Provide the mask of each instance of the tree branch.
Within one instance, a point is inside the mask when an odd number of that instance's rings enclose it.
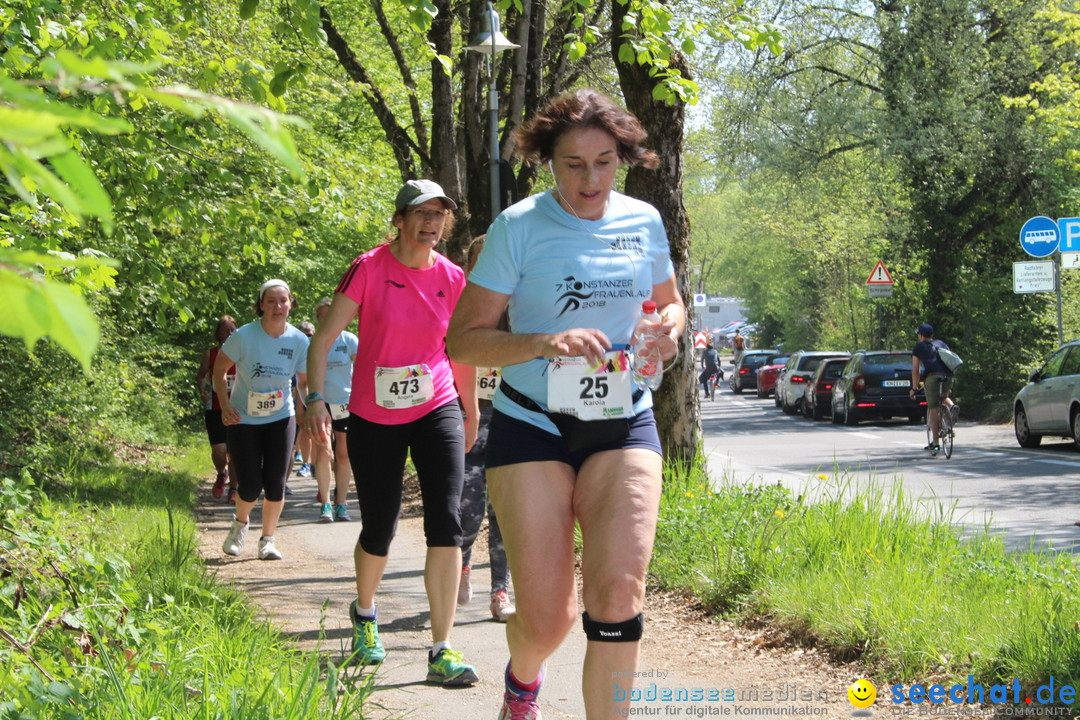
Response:
[[[833,148],[824,153],[820,159],[825,160],[830,159],[838,155],[861,148],[868,147],[874,147],[875,141],[869,139],[851,143]]]
[[[827,74],[834,75],[856,86],[878,93],[883,92],[881,87],[859,79],[841,71],[821,65],[809,65],[793,69],[788,72],[782,73],[776,77],[777,80],[783,80],[798,74],[814,70]]]
[[[48,673],[36,660],[30,652],[28,648],[24,646],[12,636],[2,627],[0,627],[0,636],[5,640],[13,647],[20,652],[25,655],[28,659],[41,674],[51,682],[56,682],[55,678]]]
[[[320,6],[320,15],[323,30],[327,35],[327,43],[334,52],[342,67],[353,81],[362,86],[364,97],[376,116],[391,148],[403,178],[416,178],[416,169],[414,155],[419,156],[422,162],[427,163],[426,155],[399,123],[377,84],[364,65],[359,62],[346,41],[334,24],[325,6]]]
[[[383,8],[382,0],[372,0],[372,4],[380,30],[386,41],[393,55],[402,79],[402,83],[409,91],[409,101],[417,142],[422,154],[426,155],[430,152],[428,140],[426,124],[420,109],[416,84],[397,37],[390,25]]]

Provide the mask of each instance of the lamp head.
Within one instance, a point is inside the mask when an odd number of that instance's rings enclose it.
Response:
[[[519,48],[520,46],[512,42],[501,33],[499,17],[493,6],[489,1],[488,8],[481,16],[481,26],[479,34],[473,39],[473,43],[464,49],[487,55],[493,55],[506,50]]]

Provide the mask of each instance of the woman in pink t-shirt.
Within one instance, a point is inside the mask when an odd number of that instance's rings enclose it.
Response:
[[[385,657],[376,622],[375,593],[383,575],[400,508],[405,460],[410,454],[417,471],[424,507],[424,525],[428,548],[424,579],[430,605],[433,645],[428,657],[428,681],[448,686],[470,685],[478,681],[476,673],[448,643],[454,620],[461,559],[460,500],[464,474],[464,456],[475,441],[479,419],[473,367],[450,362],[445,349],[446,328],[465,283],[464,272],[434,249],[452,227],[456,204],[431,180],[410,180],[399,190],[392,222],[397,231],[384,243],[357,258],[339,283],[329,310],[312,340],[308,361],[307,425],[318,443],[329,445],[331,418],[322,395],[327,356],[334,339],[358,316],[359,345],[353,371],[348,424],[348,453],[352,462],[362,522],[355,557],[357,596],[349,610],[354,629],[353,653],[357,663],[376,664]]]

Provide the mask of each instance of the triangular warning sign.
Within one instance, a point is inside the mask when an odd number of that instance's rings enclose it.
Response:
[[[893,281],[883,262],[879,261],[874,268],[866,282],[867,285],[892,285]]]

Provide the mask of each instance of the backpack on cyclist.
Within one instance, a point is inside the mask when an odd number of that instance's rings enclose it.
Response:
[[[941,347],[936,347],[937,352],[939,357],[946,366],[951,372],[955,372],[964,362],[958,354],[947,348]]]

